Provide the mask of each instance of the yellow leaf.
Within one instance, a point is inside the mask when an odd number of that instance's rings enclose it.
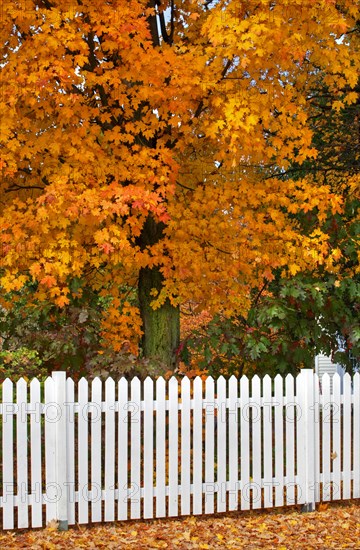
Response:
[[[292,274],[290,275],[295,275],[300,271],[300,267],[296,264],[291,264],[289,267],[289,272]]]

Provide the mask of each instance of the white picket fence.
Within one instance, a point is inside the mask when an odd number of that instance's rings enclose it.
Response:
[[[321,390],[317,375],[311,370],[304,370],[297,376],[276,377],[230,378],[183,380],[157,378],[155,383],[148,377],[143,384],[136,378],[129,383],[123,378],[116,384],[110,377],[104,384],[97,378],[92,383],[82,378],[77,385],[61,371],[46,380],[43,389],[36,378],[29,385],[22,379],[15,385],[8,379],[2,384],[1,425],[2,451],[0,473],[2,477],[0,505],[3,529],[38,527],[55,518],[63,529],[69,524],[196,514],[267,508],[303,503],[311,510],[317,501],[360,498],[360,374],[344,376],[342,394],[339,375],[334,375],[331,394],[329,375],[322,376]]]

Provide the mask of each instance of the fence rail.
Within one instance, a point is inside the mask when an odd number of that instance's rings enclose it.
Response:
[[[304,369],[297,377],[287,376],[242,378],[194,380],[159,379],[107,381],[81,379],[77,385],[62,372],[54,372],[42,386],[36,378],[29,383],[22,379],[15,384],[7,379],[1,386],[2,402],[0,406],[2,450],[0,463],[2,524],[4,529],[38,527],[55,518],[63,529],[69,524],[222,512],[302,504],[312,509],[317,501],[360,498],[360,375],[344,376],[342,386],[339,375],[335,374],[331,386],[329,375],[323,375],[320,389],[318,377],[312,370]]]

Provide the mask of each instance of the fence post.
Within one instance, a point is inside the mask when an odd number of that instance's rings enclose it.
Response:
[[[68,493],[69,489],[67,481],[67,439],[66,396],[66,373],[62,371],[55,371],[51,373],[54,383],[55,399],[59,412],[59,418],[55,425],[55,461],[56,483],[59,488],[59,492],[56,504],[57,518],[59,525],[58,530],[68,530]]]
[[[302,369],[299,375],[300,379],[299,387],[301,394],[301,402],[302,408],[300,420],[302,424],[302,442],[299,443],[304,446],[304,456],[305,460],[303,465],[297,465],[304,469],[304,483],[303,488],[305,492],[304,499],[304,503],[301,510],[303,512],[310,512],[315,510],[315,484],[317,481],[315,478],[315,423],[317,418],[315,408],[316,406],[314,396],[314,370],[310,369]]]

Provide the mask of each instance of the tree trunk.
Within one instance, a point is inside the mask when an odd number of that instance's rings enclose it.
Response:
[[[150,359],[159,374],[163,371],[174,370],[176,363],[176,353],[180,340],[180,308],[172,306],[169,300],[155,310],[150,306],[155,297],[150,293],[154,288],[160,293],[163,283],[163,277],[158,266],[151,268],[140,268],[138,284],[138,292],[140,312],[143,324],[142,352],[144,357]],[[164,223],[157,223],[151,215],[147,218],[137,244],[143,249],[150,247],[159,241],[163,237]],[[159,31],[156,14],[149,16],[148,21],[154,47],[160,45]],[[147,144],[151,147],[156,147],[156,138],[151,138]],[[154,9],[156,4],[155,0],[149,0],[148,6]],[[141,146],[148,141],[143,135],[140,142]],[[141,118],[142,106],[139,106],[139,115]]]
[[[174,370],[176,363],[176,349],[178,348],[180,340],[180,312],[178,307],[173,307],[168,299],[162,306],[154,310],[151,306],[154,296],[150,293],[154,288],[160,293],[163,283],[163,277],[158,266],[152,268],[146,267],[140,269],[138,284],[138,292],[140,312],[143,324],[143,330],[144,334],[141,342],[142,348],[143,356],[151,360],[152,364],[157,367],[157,371],[165,370]],[[155,221],[151,214],[147,219],[144,225],[140,236],[137,241],[141,249],[150,248],[162,238],[165,225]]]
[[[180,321],[179,308],[172,306],[168,299],[161,307],[155,310],[150,305],[154,298],[151,294],[151,289],[161,290],[163,278],[158,268],[143,268],[140,270],[138,287],[139,297],[139,302],[144,334],[142,340],[142,349],[144,357],[148,358],[157,369],[164,370],[174,370],[176,363],[176,350],[179,346],[180,332]]]

